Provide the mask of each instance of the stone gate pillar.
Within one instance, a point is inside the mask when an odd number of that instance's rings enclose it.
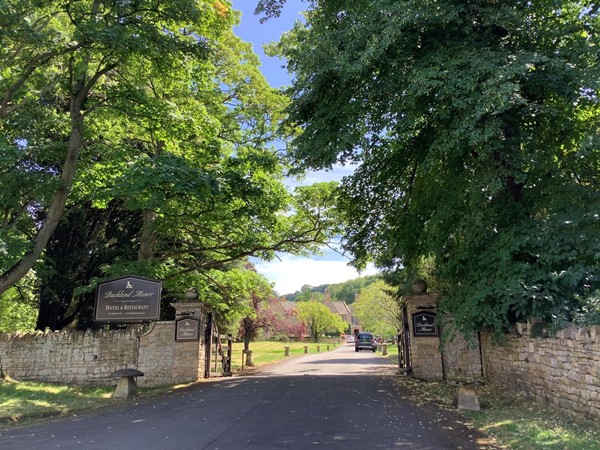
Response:
[[[410,352],[412,373],[415,377],[423,379],[444,379],[442,356],[439,348],[440,344],[439,330],[436,321],[438,295],[426,293],[427,286],[424,281],[418,280],[413,286],[413,294],[405,299],[410,338]]]
[[[204,374],[204,340],[206,321],[206,316],[203,303],[196,301],[187,301],[183,302],[172,303],[176,313],[175,327],[173,331],[174,339],[174,351],[172,379],[174,384],[179,383],[195,382],[202,378]]]
[[[477,335],[472,336],[469,341],[462,333],[456,333],[446,339],[444,348],[440,350],[440,326],[444,330],[444,326],[450,326],[452,318],[445,318],[444,324],[437,320],[437,309],[438,295],[426,293],[427,287],[425,281],[417,280],[413,286],[413,294],[405,299],[407,320],[409,325],[410,339],[410,355],[413,375],[418,378],[427,379],[443,379],[459,382],[471,382],[481,380],[483,375],[481,357]]]

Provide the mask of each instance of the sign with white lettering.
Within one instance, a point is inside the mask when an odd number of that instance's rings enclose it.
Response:
[[[438,336],[439,334],[438,328],[435,322],[436,315],[434,313],[420,312],[422,313],[413,314],[413,334],[415,337],[422,336]]]
[[[184,318],[176,321],[176,341],[199,341],[200,337],[199,328],[199,320],[191,318]]]
[[[129,276],[108,281],[98,285],[94,321],[127,323],[134,322],[155,321],[159,319],[160,309],[161,285],[160,281],[133,276]]]

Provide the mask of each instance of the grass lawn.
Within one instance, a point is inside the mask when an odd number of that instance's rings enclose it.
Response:
[[[600,450],[600,425],[571,418],[554,407],[534,402],[517,395],[512,395],[489,386],[483,386],[479,391],[481,411],[466,414],[476,426],[511,448],[528,449],[541,449]]]
[[[127,401],[111,399],[115,389],[115,386],[99,387],[79,386],[25,381],[25,382],[8,381],[0,379],[0,426],[15,424],[24,424],[46,418],[74,414],[78,411],[104,407]],[[148,388],[138,387],[138,397],[145,397],[167,392],[173,389],[172,385]]]
[[[321,352],[326,352],[328,347],[332,350],[343,344],[339,339],[323,339],[320,343],[304,342],[286,342],[266,341],[250,342],[250,348],[255,366],[259,366],[279,361],[285,358],[284,354],[286,346],[290,348],[290,357],[299,356],[305,353],[304,347],[308,346],[308,353],[317,353],[317,348]],[[233,343],[232,368],[235,371],[240,371],[242,367],[242,359],[243,343]]]
[[[56,416],[70,413],[74,411],[99,407],[111,404],[111,398],[114,388],[102,387],[81,387],[32,382],[12,382],[2,381],[0,385],[0,423],[18,422],[25,418],[34,418]]]

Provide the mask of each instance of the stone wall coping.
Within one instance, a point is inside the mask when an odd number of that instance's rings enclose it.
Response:
[[[23,332],[19,331],[8,333],[0,333],[0,341],[4,341],[26,339],[51,338],[61,336],[68,336],[76,338],[81,337],[86,337],[97,338],[111,336],[122,336],[128,338],[138,337],[150,333],[156,325],[171,325],[172,321],[157,321],[151,323],[149,327],[141,326],[134,329],[108,330],[100,329],[102,330],[58,330],[54,331],[50,330],[39,330]]]
[[[600,343],[600,325],[595,325],[587,327],[577,326],[574,325],[557,331],[554,335],[543,337],[535,337],[541,339],[552,339],[569,340],[584,343]],[[526,337],[531,337],[531,324],[529,323],[516,323],[516,334]]]

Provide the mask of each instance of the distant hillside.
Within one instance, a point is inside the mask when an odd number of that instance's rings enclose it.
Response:
[[[346,281],[346,282],[334,284],[327,284],[316,286],[304,285],[301,290],[294,293],[285,295],[285,298],[289,301],[293,301],[306,300],[311,298],[311,294],[317,293],[323,295],[327,289],[330,291],[332,301],[333,300],[343,301],[349,304],[353,303],[357,294],[365,287],[376,281],[380,277],[377,275],[371,275]]]

